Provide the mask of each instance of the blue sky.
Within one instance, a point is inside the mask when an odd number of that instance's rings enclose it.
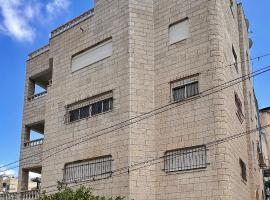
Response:
[[[28,53],[48,43],[50,31],[87,10],[93,7],[93,0],[0,0],[0,75],[1,73],[0,83],[0,165],[14,161],[19,159],[19,152],[22,116],[25,70],[25,63]],[[269,15],[270,4],[270,0],[260,0],[260,2],[253,0],[243,0],[246,15],[250,21],[251,27],[251,33],[250,35],[254,42],[252,50],[252,57],[259,56],[270,52],[270,13]],[[269,96],[270,78],[270,73],[255,78],[255,89],[260,107],[270,106]],[[258,62],[254,60],[253,64],[254,70],[270,64],[270,56]]]

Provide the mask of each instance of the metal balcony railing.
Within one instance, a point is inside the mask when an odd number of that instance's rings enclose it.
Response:
[[[24,145],[26,147],[32,147],[40,145],[42,145],[44,140],[43,138],[35,140],[25,142]]]
[[[28,98],[29,101],[31,101],[35,99],[37,99],[46,95],[47,95],[47,91],[42,92],[37,94],[32,95],[29,97]]]

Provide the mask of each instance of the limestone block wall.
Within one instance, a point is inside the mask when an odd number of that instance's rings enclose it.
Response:
[[[45,120],[45,134],[42,159],[42,188],[53,192],[57,180],[63,180],[63,170],[66,163],[108,155],[113,157],[113,170],[124,169],[113,173],[112,177],[106,179],[87,181],[85,185],[92,187],[98,195],[121,195],[131,200],[163,200],[172,199],[212,200],[216,199],[229,200],[256,199],[256,193],[262,194],[261,174],[255,149],[258,141],[258,134],[251,135],[217,145],[207,146],[207,167],[203,169],[165,173],[164,168],[164,160],[127,173],[127,168],[141,162],[164,156],[165,152],[176,149],[202,145],[255,128],[257,123],[252,80],[247,80],[225,90],[205,96],[222,88],[211,89],[248,73],[250,66],[246,60],[250,54],[246,24],[241,6],[229,0],[220,1],[212,0],[127,0],[97,0],[92,16],[50,39],[49,50],[29,60],[26,79],[49,68],[49,59],[53,59],[53,83],[48,89],[46,96],[29,103],[25,98],[23,129],[25,133],[25,124]],[[66,123],[67,107],[72,104],[109,91],[113,93],[113,109],[109,112],[70,123]],[[111,56],[72,73],[71,65],[73,56],[107,39],[111,39],[113,50]],[[198,76],[200,95],[191,101],[173,103],[171,95],[171,82],[191,76]],[[189,28],[189,38],[173,44],[169,42],[169,25],[188,18]],[[133,124],[124,123],[120,126],[108,127],[169,104],[168,110]],[[240,121],[236,114],[235,96],[236,92],[243,106],[244,122]],[[239,158],[245,162],[248,176],[247,181],[242,179]],[[26,175],[21,167],[20,172],[21,183],[25,179]],[[237,57],[238,65],[234,65],[233,48]],[[26,92],[31,88],[26,80]],[[22,149],[22,155],[26,152]]]
[[[114,125],[129,118],[130,101],[129,97],[130,89],[129,91],[128,34],[128,2],[124,0],[116,1],[106,1],[100,0],[96,2],[95,13],[92,17],[82,22],[76,26],[51,39],[50,44],[50,57],[54,59],[53,68],[53,84],[49,89],[47,99],[45,119],[46,117],[45,130],[46,134],[44,142],[44,149],[49,149],[59,145],[59,148],[48,152],[45,152],[43,156],[45,158],[54,153],[56,154],[43,161],[42,169],[43,185],[44,188],[56,184],[56,180],[63,180],[63,169],[65,164],[70,162],[97,157],[105,155],[112,155],[113,163],[113,170],[128,166],[128,159],[129,127],[116,130],[109,134],[106,133],[114,129],[109,129],[102,131],[98,131],[104,128]],[[68,124],[64,124],[64,117],[66,114],[66,107],[71,104],[108,91],[112,91],[113,95],[113,108],[111,112],[106,113],[76,122]],[[112,38],[112,43],[113,49],[112,56],[85,68],[74,72],[71,71],[71,59],[73,55],[108,38]],[[129,186],[127,173],[119,174],[115,173],[112,177],[105,180],[88,182],[85,184],[94,188],[97,193],[104,195],[118,195],[129,196]],[[82,143],[58,153],[55,153],[68,145],[60,147],[61,144],[69,142],[69,146],[78,142]],[[95,136],[98,134],[105,134],[93,140],[76,140],[83,137],[87,138]],[[56,189],[52,187],[48,190]]]

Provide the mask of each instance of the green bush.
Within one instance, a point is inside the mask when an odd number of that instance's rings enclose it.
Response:
[[[116,198],[110,197],[111,198],[106,198],[103,196],[96,196],[93,194],[93,190],[82,186],[78,188],[74,189],[65,185],[62,183],[58,183],[58,192],[50,194],[48,194],[45,192],[42,193],[38,200],[122,200],[125,198],[119,197],[114,197]]]

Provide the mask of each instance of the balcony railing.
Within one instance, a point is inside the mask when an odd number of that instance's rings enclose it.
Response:
[[[34,200],[39,198],[40,192],[39,190],[32,190],[28,191],[25,191],[20,193],[20,200],[32,200],[32,199]]]
[[[31,191],[26,191],[18,193],[16,192],[12,193],[8,193],[0,194],[0,200],[37,200],[39,198],[40,192],[39,190],[29,190]]]
[[[15,193],[8,193],[0,194],[0,200],[17,200],[18,193],[14,192]]]
[[[29,101],[31,101],[35,99],[37,99],[46,95],[47,95],[47,91],[42,92],[37,94],[32,95],[29,97],[28,98]]]
[[[32,147],[40,145],[42,145],[44,140],[43,138],[35,140],[25,142],[24,145],[26,147]]]
[[[29,54],[28,59],[31,59],[44,53],[48,51],[49,51],[49,45],[46,45]]]

